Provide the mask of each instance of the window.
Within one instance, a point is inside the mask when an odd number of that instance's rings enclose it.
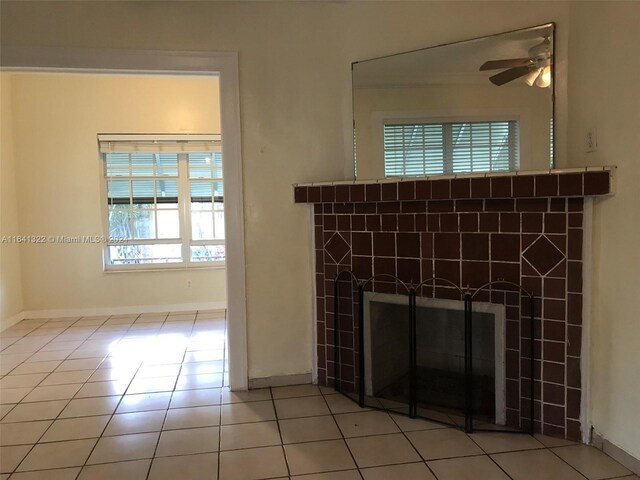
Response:
[[[517,170],[519,162],[518,121],[510,121],[392,124],[384,124],[384,150],[385,176],[389,177],[422,176],[463,173],[504,171]]]
[[[103,160],[106,191],[106,228],[108,239],[105,248],[105,268],[110,269],[128,269],[156,267],[175,267],[222,264],[225,258],[224,203],[222,157],[219,136],[187,136],[168,139],[164,135],[153,141],[145,136],[101,136],[99,140]]]

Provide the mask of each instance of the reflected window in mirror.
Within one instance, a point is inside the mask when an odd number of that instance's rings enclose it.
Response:
[[[554,24],[547,24],[525,29],[353,63],[354,170],[359,181],[393,177],[495,172],[522,170],[545,170],[554,165],[553,136],[554,93]]]
[[[468,173],[504,172],[517,170],[519,166],[519,126],[517,120],[504,120],[500,121],[429,123],[404,123],[384,125],[384,157],[385,177],[429,176],[434,175]]]

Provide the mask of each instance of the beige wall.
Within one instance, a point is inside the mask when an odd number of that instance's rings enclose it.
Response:
[[[549,89],[533,88],[526,85],[507,85],[498,87],[490,85],[431,85],[419,87],[361,88],[354,90],[354,113],[356,130],[357,170],[358,180],[385,178],[384,167],[384,148],[382,132],[382,118],[415,118],[419,121],[435,117],[449,117],[458,121],[474,117],[479,120],[518,119],[520,136],[520,170],[543,170],[549,168],[550,156],[549,134],[552,103]]]
[[[293,204],[291,183],[346,178],[353,172],[351,156],[351,61],[524,27],[556,20],[559,26],[558,41],[562,45],[562,27],[567,21],[567,5],[555,2],[530,4],[497,2],[489,4],[457,2],[357,2],[332,3],[316,2],[192,2],[186,9],[185,2],[79,2],[3,3],[2,44],[21,46],[63,46],[171,50],[239,51],[246,250],[248,352],[250,378],[309,372],[313,361],[313,300],[310,219],[308,207]]]
[[[101,192],[102,172],[97,146],[97,133],[216,133],[220,131],[219,116],[218,78],[161,77],[12,73],[11,77],[13,109],[13,135],[16,163],[16,182],[19,204],[20,230],[23,235],[64,236],[104,235]],[[24,306],[27,311],[221,302],[226,298],[224,269],[197,269],[173,271],[105,273],[102,267],[102,244],[65,244],[25,244],[21,248]]]
[[[570,127],[568,131],[570,166],[617,164],[615,196],[596,200],[594,207],[592,297],[591,388],[592,421],[595,429],[609,440],[640,459],[640,316],[637,303],[640,292],[640,137],[640,96],[638,92],[640,76],[640,58],[635,50],[640,43],[640,3],[595,2],[571,7],[570,65],[569,72],[569,109]],[[586,130],[597,128],[598,152],[585,153]]]
[[[0,237],[19,235],[18,212],[15,178],[15,161],[13,145],[11,89],[12,84],[10,75],[2,73],[0,77]],[[20,259],[20,245],[16,243],[0,242],[0,330],[6,328],[19,319],[18,315],[23,311],[22,281]]]
[[[632,161],[638,136],[630,123],[625,135],[613,131],[616,108],[632,118],[637,95],[631,78],[619,78],[617,69],[628,72],[636,56],[639,29],[628,24],[639,16],[637,3],[619,7],[606,2],[597,6],[568,2],[302,2],[294,3],[202,2],[186,4],[182,2],[69,2],[63,3],[3,2],[2,43],[6,45],[221,51],[239,51],[240,63],[247,275],[249,371],[251,377],[308,372],[312,366],[313,297],[309,208],[293,204],[291,183],[348,178],[351,170],[351,100],[350,65],[352,61],[554,21],[557,25],[557,147],[559,167],[587,163],[584,155],[567,160],[568,101],[572,101],[572,131],[592,120],[588,112],[600,116],[599,131],[602,146],[596,163],[623,163],[615,205],[624,204],[626,223],[603,202],[597,209],[596,248],[598,252],[594,282],[600,289],[594,304],[594,358],[602,364],[593,367],[593,382],[602,392],[593,396],[594,422],[605,436],[630,452],[638,450],[637,403],[638,319],[632,316],[638,288],[637,261],[631,246],[637,244],[637,211],[638,164]],[[571,133],[571,154],[581,152],[582,136]],[[569,99],[565,88],[572,58],[577,57],[570,76],[575,87]],[[633,9],[612,19],[597,10]],[[602,62],[614,70],[588,78]],[[580,33],[568,52],[570,28]],[[621,342],[622,349],[610,347],[613,340]],[[618,49],[613,57],[605,57],[610,48]],[[615,283],[621,284],[621,293],[613,293]]]

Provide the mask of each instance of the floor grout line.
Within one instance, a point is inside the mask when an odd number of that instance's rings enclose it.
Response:
[[[318,386],[320,394],[321,395],[335,424],[341,436],[341,438],[349,453],[351,457],[359,475],[361,479],[365,479],[358,464],[352,451],[347,442],[343,432],[338,423],[336,419],[336,414],[331,409],[331,407],[328,402],[325,395],[322,392]]]
[[[273,388],[269,386],[269,391],[273,410],[280,440],[280,448],[282,452],[285,461],[285,465],[287,470],[287,476],[291,478],[291,471],[288,458],[286,454],[285,446],[283,440],[278,413],[275,402],[275,399],[273,393]]]

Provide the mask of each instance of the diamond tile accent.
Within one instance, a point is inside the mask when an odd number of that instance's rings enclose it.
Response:
[[[325,249],[336,263],[338,265],[347,254],[350,250],[350,246],[337,231],[329,240],[325,245]]]
[[[543,276],[547,274],[564,258],[564,254],[544,235],[540,235],[523,253],[523,257]]]

